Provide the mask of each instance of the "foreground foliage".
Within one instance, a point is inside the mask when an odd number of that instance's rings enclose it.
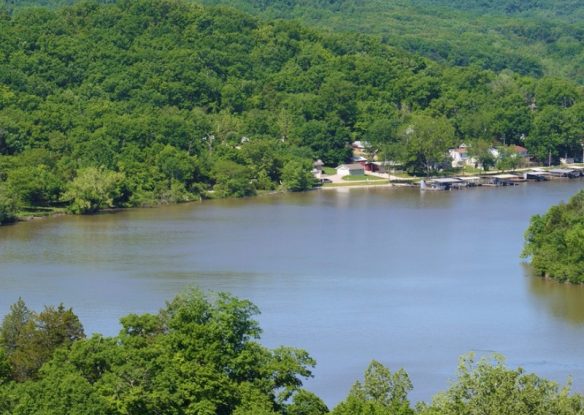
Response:
[[[211,299],[195,289],[179,295],[157,314],[129,315],[121,319],[121,331],[116,337],[105,337],[98,334],[86,338],[78,319],[70,309],[49,307],[39,314],[28,309],[22,300],[14,304],[0,326],[0,414],[99,415],[197,414],[202,415],[321,415],[329,412],[322,400],[302,387],[302,379],[310,376],[315,362],[305,351],[287,347],[270,350],[258,343],[261,330],[254,317],[259,312],[254,305],[226,294],[216,294]],[[356,382],[345,399],[331,411],[332,415],[480,415],[576,415],[584,412],[584,397],[570,394],[569,386],[563,387],[520,369],[508,369],[499,355],[477,361],[470,355],[462,358],[457,379],[448,390],[435,396],[431,403],[412,406],[407,397],[413,386],[404,369],[393,372],[374,360],[366,370],[363,381]]]
[[[69,310],[49,308],[37,316],[28,310],[22,302],[17,303],[5,318],[0,335],[2,350],[0,364],[0,414],[225,414],[282,414],[293,401],[292,408],[299,415],[302,407],[326,408],[317,397],[301,389],[301,378],[310,376],[314,360],[304,351],[286,347],[270,350],[257,343],[261,331],[253,316],[259,311],[251,303],[220,293],[212,302],[197,291],[191,291],[177,297],[158,314],[129,315],[121,319],[122,328],[118,336],[109,338],[98,335],[83,339],[82,329],[63,331],[67,324],[48,324],[39,326],[29,321],[56,321],[44,315],[61,316],[61,320],[72,321]],[[21,370],[23,362],[36,363],[30,370]],[[31,337],[22,330],[42,331]],[[26,359],[16,358],[24,353]]]
[[[526,243],[522,256],[530,257],[533,268],[541,275],[573,283],[584,283],[584,189],[572,197],[568,203],[554,206],[545,214],[532,217],[530,225],[525,236]]]

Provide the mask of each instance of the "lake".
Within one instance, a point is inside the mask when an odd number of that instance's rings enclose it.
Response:
[[[584,181],[575,180],[448,192],[421,192],[416,189],[395,188],[324,190],[299,194],[279,194],[244,200],[223,200],[150,209],[137,209],[88,217],[60,217],[0,227],[0,316],[21,296],[32,309],[62,302],[78,313],[88,333],[117,334],[119,317],[129,313],[155,312],[184,287],[195,285],[207,290],[226,291],[251,300],[261,308],[262,342],[268,346],[289,345],[307,349],[318,362],[314,377],[305,384],[332,405],[344,397],[353,382],[360,377],[371,359],[376,359],[394,370],[404,367],[414,381],[413,401],[428,399],[455,378],[458,356],[468,352],[505,354],[508,363],[562,382],[573,375],[575,390],[584,391],[584,287],[562,285],[531,276],[519,256],[530,217],[584,189]]]

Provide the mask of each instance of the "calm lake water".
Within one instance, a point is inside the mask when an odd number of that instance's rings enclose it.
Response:
[[[33,308],[61,302],[73,307],[89,332],[118,333],[118,318],[128,313],[155,312],[185,286],[196,285],[209,290],[227,291],[255,302],[262,310],[263,343],[268,346],[291,345],[307,349],[318,361],[315,376],[306,385],[332,405],[341,399],[373,358],[394,369],[404,367],[412,378],[415,388],[411,400],[427,400],[433,393],[446,388],[455,375],[458,356],[471,351],[504,353],[510,363],[562,382],[572,375],[576,389],[584,392],[584,287],[562,285],[532,277],[519,257],[524,233],[531,215],[541,213],[584,187],[584,181],[565,181],[495,189],[487,188],[456,192],[426,192],[401,188],[333,190],[137,210],[87,217],[61,217],[0,228],[0,316],[21,296]]]

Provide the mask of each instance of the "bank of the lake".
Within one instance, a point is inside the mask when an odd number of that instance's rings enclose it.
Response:
[[[118,318],[129,313],[154,312],[186,285],[197,285],[205,289],[228,291],[251,300],[262,309],[263,342],[271,347],[283,344],[306,348],[318,361],[315,377],[307,384],[331,405],[343,397],[373,357],[392,368],[404,367],[411,375],[415,386],[413,400],[426,399],[449,384],[459,355],[471,351],[497,351],[506,355],[511,365],[520,365],[543,376],[562,381],[573,374],[576,391],[584,390],[584,361],[579,346],[584,338],[584,288],[564,287],[529,275],[519,256],[529,219],[584,187],[582,180],[521,184],[513,187],[459,192],[426,192],[405,188],[374,188],[280,194],[242,200],[214,200],[200,203],[131,210],[87,217],[65,216],[0,228],[0,314],[5,314],[10,304],[22,296],[32,308],[63,302],[75,309],[89,332],[117,333]]]
[[[325,183],[321,186],[304,191],[324,190],[348,188],[361,189],[371,187],[416,187],[420,186],[420,181],[428,180],[432,181],[432,177],[424,177],[420,178],[410,177],[403,178],[397,177],[386,179],[376,176],[371,176],[375,179],[369,180],[348,180],[343,182]],[[60,207],[28,207],[20,211],[13,220],[3,225],[11,225],[18,222],[23,222],[49,218],[69,214],[66,208]],[[212,191],[208,191],[204,196],[197,199],[171,203],[171,204],[184,203],[196,203],[217,198]],[[510,174],[514,175],[533,170],[529,168],[510,171],[493,171],[483,177],[487,177],[499,174]],[[275,191],[261,191],[250,197],[254,197],[271,196],[282,193],[288,193],[285,189]],[[111,208],[107,209],[102,209],[92,214],[119,212],[124,210],[124,208]],[[143,206],[143,208],[155,208],[168,205],[170,203],[160,203],[147,206]],[[584,165],[578,165],[577,169],[580,171],[584,169]],[[539,168],[544,171],[557,167],[557,166],[546,168]],[[560,178],[556,177],[551,180],[567,180],[567,178]],[[464,177],[464,175],[455,177]]]

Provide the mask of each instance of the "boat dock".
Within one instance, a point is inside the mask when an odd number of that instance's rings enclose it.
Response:
[[[419,182],[419,186],[421,190],[443,191],[452,190],[459,190],[471,187],[484,186],[492,187],[509,186],[514,186],[520,183],[533,181],[537,182],[560,179],[572,179],[584,177],[584,166],[565,166],[567,167],[551,169],[537,168],[527,171],[512,173],[489,174],[468,177],[462,176],[424,179]]]

